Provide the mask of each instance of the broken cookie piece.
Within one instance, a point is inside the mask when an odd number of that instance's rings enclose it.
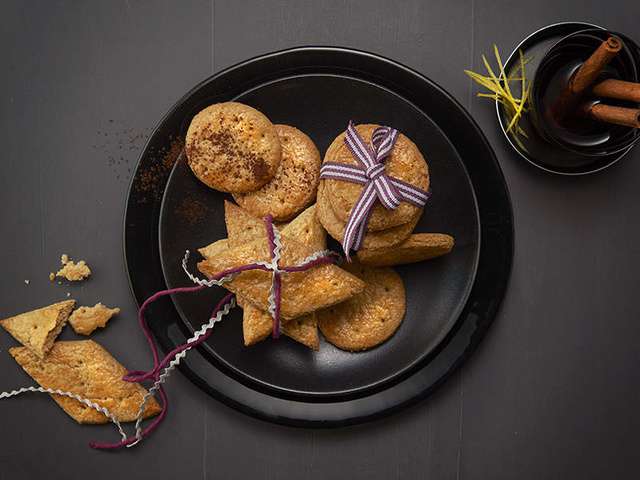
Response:
[[[42,359],[51,348],[56,338],[66,323],[72,310],[75,305],[75,300],[68,300],[45,307],[8,318],[0,321],[0,325],[12,335],[17,340],[37,356]]]
[[[104,328],[109,320],[115,315],[121,312],[119,308],[109,308],[99,302],[94,307],[81,306],[73,312],[69,318],[69,322],[76,333],[83,335],[89,335],[98,328]]]
[[[42,387],[74,393],[107,409],[121,422],[135,421],[143,397],[148,392],[139,384],[126,382],[121,378],[128,373],[126,369],[101,346],[92,340],[56,342],[46,358],[41,360],[25,347],[15,347],[8,350],[20,366]],[[94,424],[106,423],[109,421],[105,415],[72,398],[53,394],[52,397],[66,413],[79,423]],[[158,414],[161,409],[155,398],[150,398],[145,407],[143,418],[147,418]]]
[[[448,254],[453,248],[455,242],[453,237],[447,234],[433,233],[419,233],[417,234],[412,234],[408,239],[396,246],[384,248],[362,249],[357,252],[358,259],[362,264],[379,267],[385,267],[419,262],[442,256]]]
[[[61,264],[64,266],[54,275],[57,277],[61,277],[71,281],[79,281],[83,280],[91,275],[91,270],[83,259],[76,263],[70,259],[67,254],[62,254],[61,259]]]

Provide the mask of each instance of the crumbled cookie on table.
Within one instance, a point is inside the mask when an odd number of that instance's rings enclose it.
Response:
[[[92,273],[89,267],[83,259],[76,263],[70,259],[66,253],[61,256],[61,264],[64,266],[54,275],[57,277],[61,277],[71,281],[81,281],[89,277]]]
[[[109,308],[99,302],[94,307],[82,306],[80,307],[73,312],[69,318],[69,323],[76,333],[83,335],[89,335],[98,328],[104,328],[109,320],[115,315],[120,313],[120,308]]]

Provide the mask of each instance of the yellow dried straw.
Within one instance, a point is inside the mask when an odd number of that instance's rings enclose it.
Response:
[[[526,76],[525,66],[529,59],[525,59],[523,53],[519,50],[519,62],[511,77],[507,75],[497,47],[494,43],[493,48],[500,75],[495,74],[485,55],[481,56],[488,75],[482,75],[469,70],[465,70],[466,74],[477,83],[492,93],[477,93],[477,97],[488,98],[498,102],[504,107],[508,122],[506,132],[511,135],[521,149],[527,150],[519,137],[528,138],[526,132],[520,127],[519,122],[523,114],[527,112],[527,103],[529,98],[530,86]],[[510,86],[510,82],[519,82],[521,93],[519,98],[515,96]]]

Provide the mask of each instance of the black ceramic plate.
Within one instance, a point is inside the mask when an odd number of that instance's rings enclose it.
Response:
[[[431,170],[433,196],[416,230],[448,232],[456,236],[456,246],[451,255],[429,262],[399,268],[407,289],[407,314],[398,332],[384,345],[363,353],[346,353],[323,341],[316,353],[286,338],[265,341],[249,349],[242,346],[241,311],[235,310],[218,325],[208,343],[186,358],[181,370],[201,388],[235,408],[264,419],[294,425],[325,426],[357,423],[395,410],[431,393],[473,351],[496,313],[508,282],[513,248],[512,215],[507,189],[495,156],[477,126],[460,105],[433,82],[395,62],[363,52],[337,48],[306,47],[279,52],[249,60],[206,80],[182,98],[157,127],[142,155],[130,190],[125,221],[126,260],[133,291],[138,303],[159,289],[190,284],[179,266],[185,249],[194,250],[226,235],[223,217],[223,195],[207,188],[193,177],[181,156],[169,175],[156,165],[162,151],[167,150],[172,139],[182,139],[193,114],[211,103],[236,99],[262,110],[275,123],[289,123],[308,133],[322,152],[344,128],[349,120],[393,125],[414,140],[426,157]],[[182,342],[207,318],[213,304],[223,293],[218,289],[209,289],[199,294],[178,296],[154,306],[149,316],[152,329],[164,350]],[[161,177],[151,189],[147,187],[149,172]]]
[[[520,123],[530,138],[521,140],[526,149],[521,148],[506,132],[508,123],[504,110],[500,104],[496,103],[496,111],[500,125],[505,136],[515,151],[526,160],[537,167],[549,172],[564,175],[582,175],[597,172],[615,163],[627,153],[630,149],[610,155],[598,157],[581,155],[569,151],[543,139],[525,114]],[[545,54],[553,45],[566,36],[582,30],[602,27],[591,24],[580,22],[563,22],[550,25],[538,30],[527,37],[515,48],[505,63],[505,69],[509,76],[518,65],[519,59],[518,51],[521,50],[526,58],[530,59],[526,66],[526,77],[530,80],[534,78],[538,67]],[[514,85],[516,89],[519,95],[519,87]]]

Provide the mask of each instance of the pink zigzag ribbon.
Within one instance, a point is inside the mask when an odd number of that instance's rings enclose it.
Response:
[[[363,185],[363,189],[351,212],[345,228],[342,244],[347,260],[351,250],[358,250],[362,245],[371,211],[377,199],[386,209],[395,209],[404,201],[421,208],[426,204],[430,194],[410,184],[386,174],[384,162],[391,153],[399,134],[398,130],[385,126],[376,128],[372,135],[371,145],[367,145],[357,132],[351,120],[345,133],[345,144],[359,164],[349,165],[333,162],[327,162],[322,165],[320,172],[323,179],[335,179]]]

